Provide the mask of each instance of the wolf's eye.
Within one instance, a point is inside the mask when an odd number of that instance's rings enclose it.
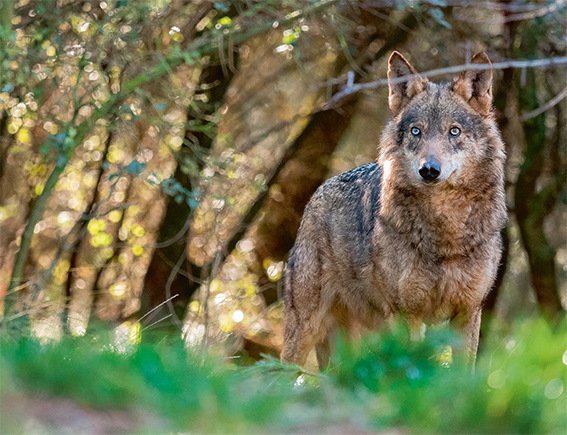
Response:
[[[450,129],[450,135],[453,137],[458,137],[460,135],[461,131],[458,127],[454,127]]]
[[[421,134],[421,130],[420,129],[416,127],[412,127],[411,130],[412,135],[415,136],[419,136]]]

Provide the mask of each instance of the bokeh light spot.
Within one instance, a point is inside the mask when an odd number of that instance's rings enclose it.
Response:
[[[506,373],[502,370],[499,369],[492,372],[489,376],[487,380],[488,385],[492,388],[497,389],[501,388],[505,383],[506,381]]]
[[[237,310],[233,313],[232,317],[233,321],[237,323],[241,323],[244,318],[244,314],[241,310]]]
[[[558,378],[556,378],[548,382],[545,388],[544,395],[545,393],[546,398],[551,399],[557,399],[563,392],[564,387],[563,384],[562,380]]]

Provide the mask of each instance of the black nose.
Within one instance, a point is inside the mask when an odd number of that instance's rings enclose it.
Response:
[[[439,176],[441,171],[439,165],[434,159],[429,159],[422,163],[419,169],[419,173],[425,181],[432,181],[436,180]]]

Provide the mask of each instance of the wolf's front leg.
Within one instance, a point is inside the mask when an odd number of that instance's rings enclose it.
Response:
[[[422,317],[417,315],[406,313],[405,317],[408,328],[410,333],[410,337],[411,341],[419,341],[423,340],[424,336],[425,328]]]
[[[464,344],[464,349],[468,358],[470,366],[473,370],[475,365],[478,347],[481,321],[481,307],[479,307],[467,312],[457,318],[457,328],[461,331]]]

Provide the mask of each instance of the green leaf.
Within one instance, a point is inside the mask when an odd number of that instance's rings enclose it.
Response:
[[[67,162],[67,158],[63,155],[59,155],[57,159],[57,161],[56,166],[60,167],[65,166]]]
[[[433,8],[428,11],[428,12],[437,22],[439,24],[445,27],[450,29],[451,27],[450,23],[449,23],[445,20],[443,11],[441,9],[437,8]]]
[[[221,12],[225,13],[229,11],[229,7],[223,3],[217,2],[214,3],[214,8]]]
[[[130,173],[134,175],[138,175],[145,170],[146,166],[147,166],[146,163],[140,162],[136,160],[131,161],[126,167],[126,170]]]

